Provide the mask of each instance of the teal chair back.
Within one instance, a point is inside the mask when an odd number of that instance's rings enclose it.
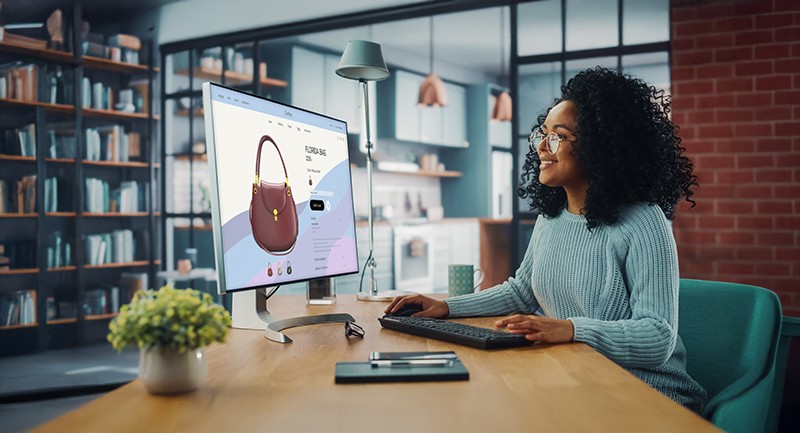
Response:
[[[698,280],[682,279],[680,283],[679,302],[679,334],[686,348],[688,373],[706,389],[709,398],[702,414],[718,427],[730,433],[755,433],[764,431],[774,382],[776,349],[778,344],[782,317],[780,303],[776,294],[764,288],[740,284]]]

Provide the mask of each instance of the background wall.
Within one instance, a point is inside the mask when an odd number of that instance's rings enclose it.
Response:
[[[710,1],[672,0],[672,67],[673,119],[681,128],[681,135],[689,157],[694,161],[700,187],[695,196],[697,207],[681,206],[674,224],[683,277],[720,280],[758,285],[775,291],[781,299],[785,315],[800,316],[800,3],[796,0],[768,0]]]

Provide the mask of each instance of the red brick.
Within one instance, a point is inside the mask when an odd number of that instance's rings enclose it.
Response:
[[[716,231],[700,230],[685,230],[681,232],[681,238],[689,243],[694,244],[704,244],[716,242]]]
[[[754,58],[758,60],[759,59],[777,59],[786,58],[790,56],[791,50],[791,45],[787,43],[785,44],[778,44],[762,46],[758,46],[754,47]]]
[[[800,186],[796,185],[775,185],[775,197],[781,199],[800,199]],[[800,216],[798,216],[798,220],[800,221]]]
[[[695,98],[690,95],[684,95],[676,96],[679,94],[675,93],[674,96],[675,96],[672,102],[672,108],[676,110],[690,110],[695,108]]]
[[[792,89],[792,77],[789,75],[774,75],[767,77],[756,77],[756,90],[759,91],[784,90]]]
[[[792,170],[786,169],[774,169],[776,170],[764,171],[756,173],[755,178],[756,182],[771,182],[775,183],[790,182],[792,181]]]
[[[773,11],[773,6],[772,1],[756,0],[751,0],[747,1],[740,1],[735,3],[735,15],[762,14],[767,14]]]
[[[715,118],[717,122],[749,122],[753,120],[753,111],[741,110],[715,110]]]
[[[713,34],[696,36],[696,47],[703,49],[715,49],[733,47],[734,37],[732,33],[717,33]]]
[[[795,215],[790,217],[777,216],[775,223],[777,229],[800,230],[800,215]]]
[[[693,155],[708,153],[715,153],[715,148],[714,141],[710,140],[698,140],[691,143],[691,145],[686,149]]]
[[[738,169],[739,168],[770,168],[775,166],[775,161],[773,155],[766,155],[754,154],[752,155],[736,155]]]
[[[724,125],[713,125],[705,126],[699,130],[701,137],[708,139],[713,138],[729,138],[733,137],[733,125],[727,124],[728,125],[722,124]]]
[[[794,27],[790,28],[783,28],[775,30],[774,38],[775,42],[795,42],[800,41],[800,27]]]
[[[712,64],[710,65],[705,65],[697,67],[696,74],[698,79],[717,78],[728,78],[733,76],[733,64]]]
[[[670,41],[672,52],[675,52],[691,50],[696,47],[695,38],[693,37],[676,37]]]
[[[717,263],[717,272],[721,274],[742,275],[754,275],[754,268],[753,264],[746,262],[737,261],[733,262],[723,262]]]
[[[791,26],[793,22],[793,16],[790,14],[781,13],[777,14],[761,15],[755,17],[755,27],[761,29],[761,28],[770,29],[781,27]]]
[[[679,125],[685,123],[686,123],[686,112],[682,112],[674,113],[674,111],[671,115],[671,121],[672,121],[674,125]]]
[[[673,7],[670,11],[672,21],[677,22],[690,21],[696,18],[696,7]]]
[[[676,93],[685,94],[706,94],[714,92],[714,82],[709,80],[704,81],[693,81],[674,83],[673,87]]]
[[[671,70],[671,77],[673,85],[678,82],[683,81],[687,81],[695,79],[695,67],[673,67]]]
[[[743,123],[735,125],[735,137],[759,137],[772,136],[773,130],[771,123]]]
[[[775,91],[774,105],[793,105],[800,104],[800,90],[791,90],[789,91]]]
[[[710,109],[727,108],[731,108],[735,106],[735,99],[733,95],[721,95],[699,96],[697,98],[697,109]]]
[[[800,261],[800,247],[777,247],[776,250],[776,259],[781,260],[789,260]]]
[[[735,221],[734,217],[730,216],[714,216],[708,215],[698,219],[698,227],[702,228],[713,229],[732,229],[735,225]]]
[[[756,240],[758,245],[767,246],[781,246],[792,245],[794,242],[791,235],[791,232],[781,231],[768,231],[756,233]]]
[[[733,155],[717,156],[718,155],[708,156],[698,156],[695,160],[696,167],[705,169],[710,168],[731,168],[735,167],[735,159]]]
[[[749,61],[753,59],[753,47],[735,47],[737,48],[721,49],[714,50],[713,58],[715,63],[724,62],[736,62]]]
[[[716,212],[719,214],[749,214],[753,213],[754,205],[752,201],[748,200],[743,201],[739,200],[716,200]]]
[[[682,277],[689,274],[708,273],[713,273],[713,263],[705,261],[690,260],[686,260],[680,259],[681,269],[680,273]]]
[[[769,137],[765,138],[759,138],[755,140],[756,144],[756,149],[760,152],[790,152],[792,149],[792,144],[790,139],[782,138],[776,138]],[[768,108],[762,110],[774,110]]]
[[[685,140],[693,140],[696,135],[695,128],[691,126],[684,126],[682,127],[676,127],[676,134],[680,137]]]
[[[701,51],[694,51],[673,53],[672,58],[672,65],[677,66],[693,66],[701,64],[711,63],[713,58],[713,52],[709,50],[705,50]]]
[[[796,122],[780,122],[775,124],[775,136],[800,136],[800,123]]]
[[[755,110],[755,121],[760,121],[792,120],[792,107],[788,106],[777,106],[775,107],[767,107],[759,108]]]
[[[774,257],[774,253],[773,248],[769,247],[758,247],[754,246],[749,248],[738,249],[736,253],[735,258],[739,260],[745,260],[749,261],[756,260],[770,260]]]
[[[791,265],[788,263],[781,263],[772,262],[768,263],[756,263],[755,268],[757,274],[774,276],[779,275],[791,275]]]
[[[735,191],[735,196],[740,199],[767,198],[772,198],[772,186],[756,185],[742,185],[740,186],[736,186]],[[749,228],[753,228],[752,226]]]
[[[790,201],[764,200],[765,201],[760,201],[756,204],[757,212],[761,214],[788,214],[792,213],[792,204]]]
[[[756,151],[755,139],[749,138],[747,139],[717,140],[716,147],[716,151],[722,153],[733,153],[737,154],[744,153],[751,153]]]
[[[697,8],[696,14],[699,19],[710,19],[722,16],[732,16],[734,11],[733,5],[728,2],[711,2],[705,2],[706,4],[700,2]]]
[[[756,93],[742,94],[736,95],[736,106],[743,108],[751,108],[768,106],[772,106],[773,102],[772,93],[763,92],[761,93]]]
[[[709,123],[714,122],[715,113],[712,111],[694,111],[686,113],[686,123],[696,124]]]
[[[735,73],[737,76],[750,75],[768,75],[773,73],[772,62],[768,61],[757,61],[753,62],[743,62],[735,64]]]
[[[759,216],[744,215],[736,217],[736,229],[759,229],[761,230],[772,229],[774,224],[773,222],[773,218],[769,216]]]
[[[792,57],[800,57],[800,43],[794,43],[796,44],[792,44]]]
[[[775,11],[800,11],[800,4],[795,0],[774,0],[774,7]]]
[[[707,22],[703,21],[694,21],[692,22],[686,22],[674,23],[672,26],[672,36],[679,38],[689,36],[699,35],[713,32],[712,26],[709,26]]]
[[[774,72],[778,74],[783,73],[792,73],[797,74],[800,70],[800,59],[784,59],[780,60],[776,60],[774,64]],[[795,75],[795,81],[793,87],[796,88],[800,88],[800,75]]]
[[[730,79],[722,79],[716,80],[715,85],[716,92],[721,93],[729,92],[746,91],[753,91],[753,78],[732,78]]]
[[[741,31],[737,32],[734,41],[736,46],[746,46],[772,43],[774,40],[774,35],[772,30],[755,30],[751,31]]]
[[[796,120],[800,120],[800,106],[795,106],[793,109],[793,119]],[[799,148],[798,150],[800,150]]]
[[[737,184],[752,183],[754,180],[754,174],[752,170],[718,170],[715,172],[715,176],[718,183],[730,183]]]
[[[734,32],[754,29],[754,21],[752,16],[737,16],[730,18],[724,18],[713,20],[713,30],[716,32]]]

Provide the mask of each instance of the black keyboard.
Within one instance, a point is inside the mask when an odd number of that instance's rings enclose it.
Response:
[[[490,349],[531,345],[533,342],[525,339],[523,335],[505,332],[437,319],[405,316],[386,315],[378,320],[384,328],[421,336],[483,349]]]

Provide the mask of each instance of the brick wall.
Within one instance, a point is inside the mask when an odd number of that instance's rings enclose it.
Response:
[[[785,315],[800,316],[800,0],[753,0],[723,1],[673,0],[671,14],[673,120],[681,127],[681,136],[689,157],[694,161],[700,187],[695,195],[697,207],[681,206],[674,224],[683,277],[738,282],[770,288],[780,296]]]

